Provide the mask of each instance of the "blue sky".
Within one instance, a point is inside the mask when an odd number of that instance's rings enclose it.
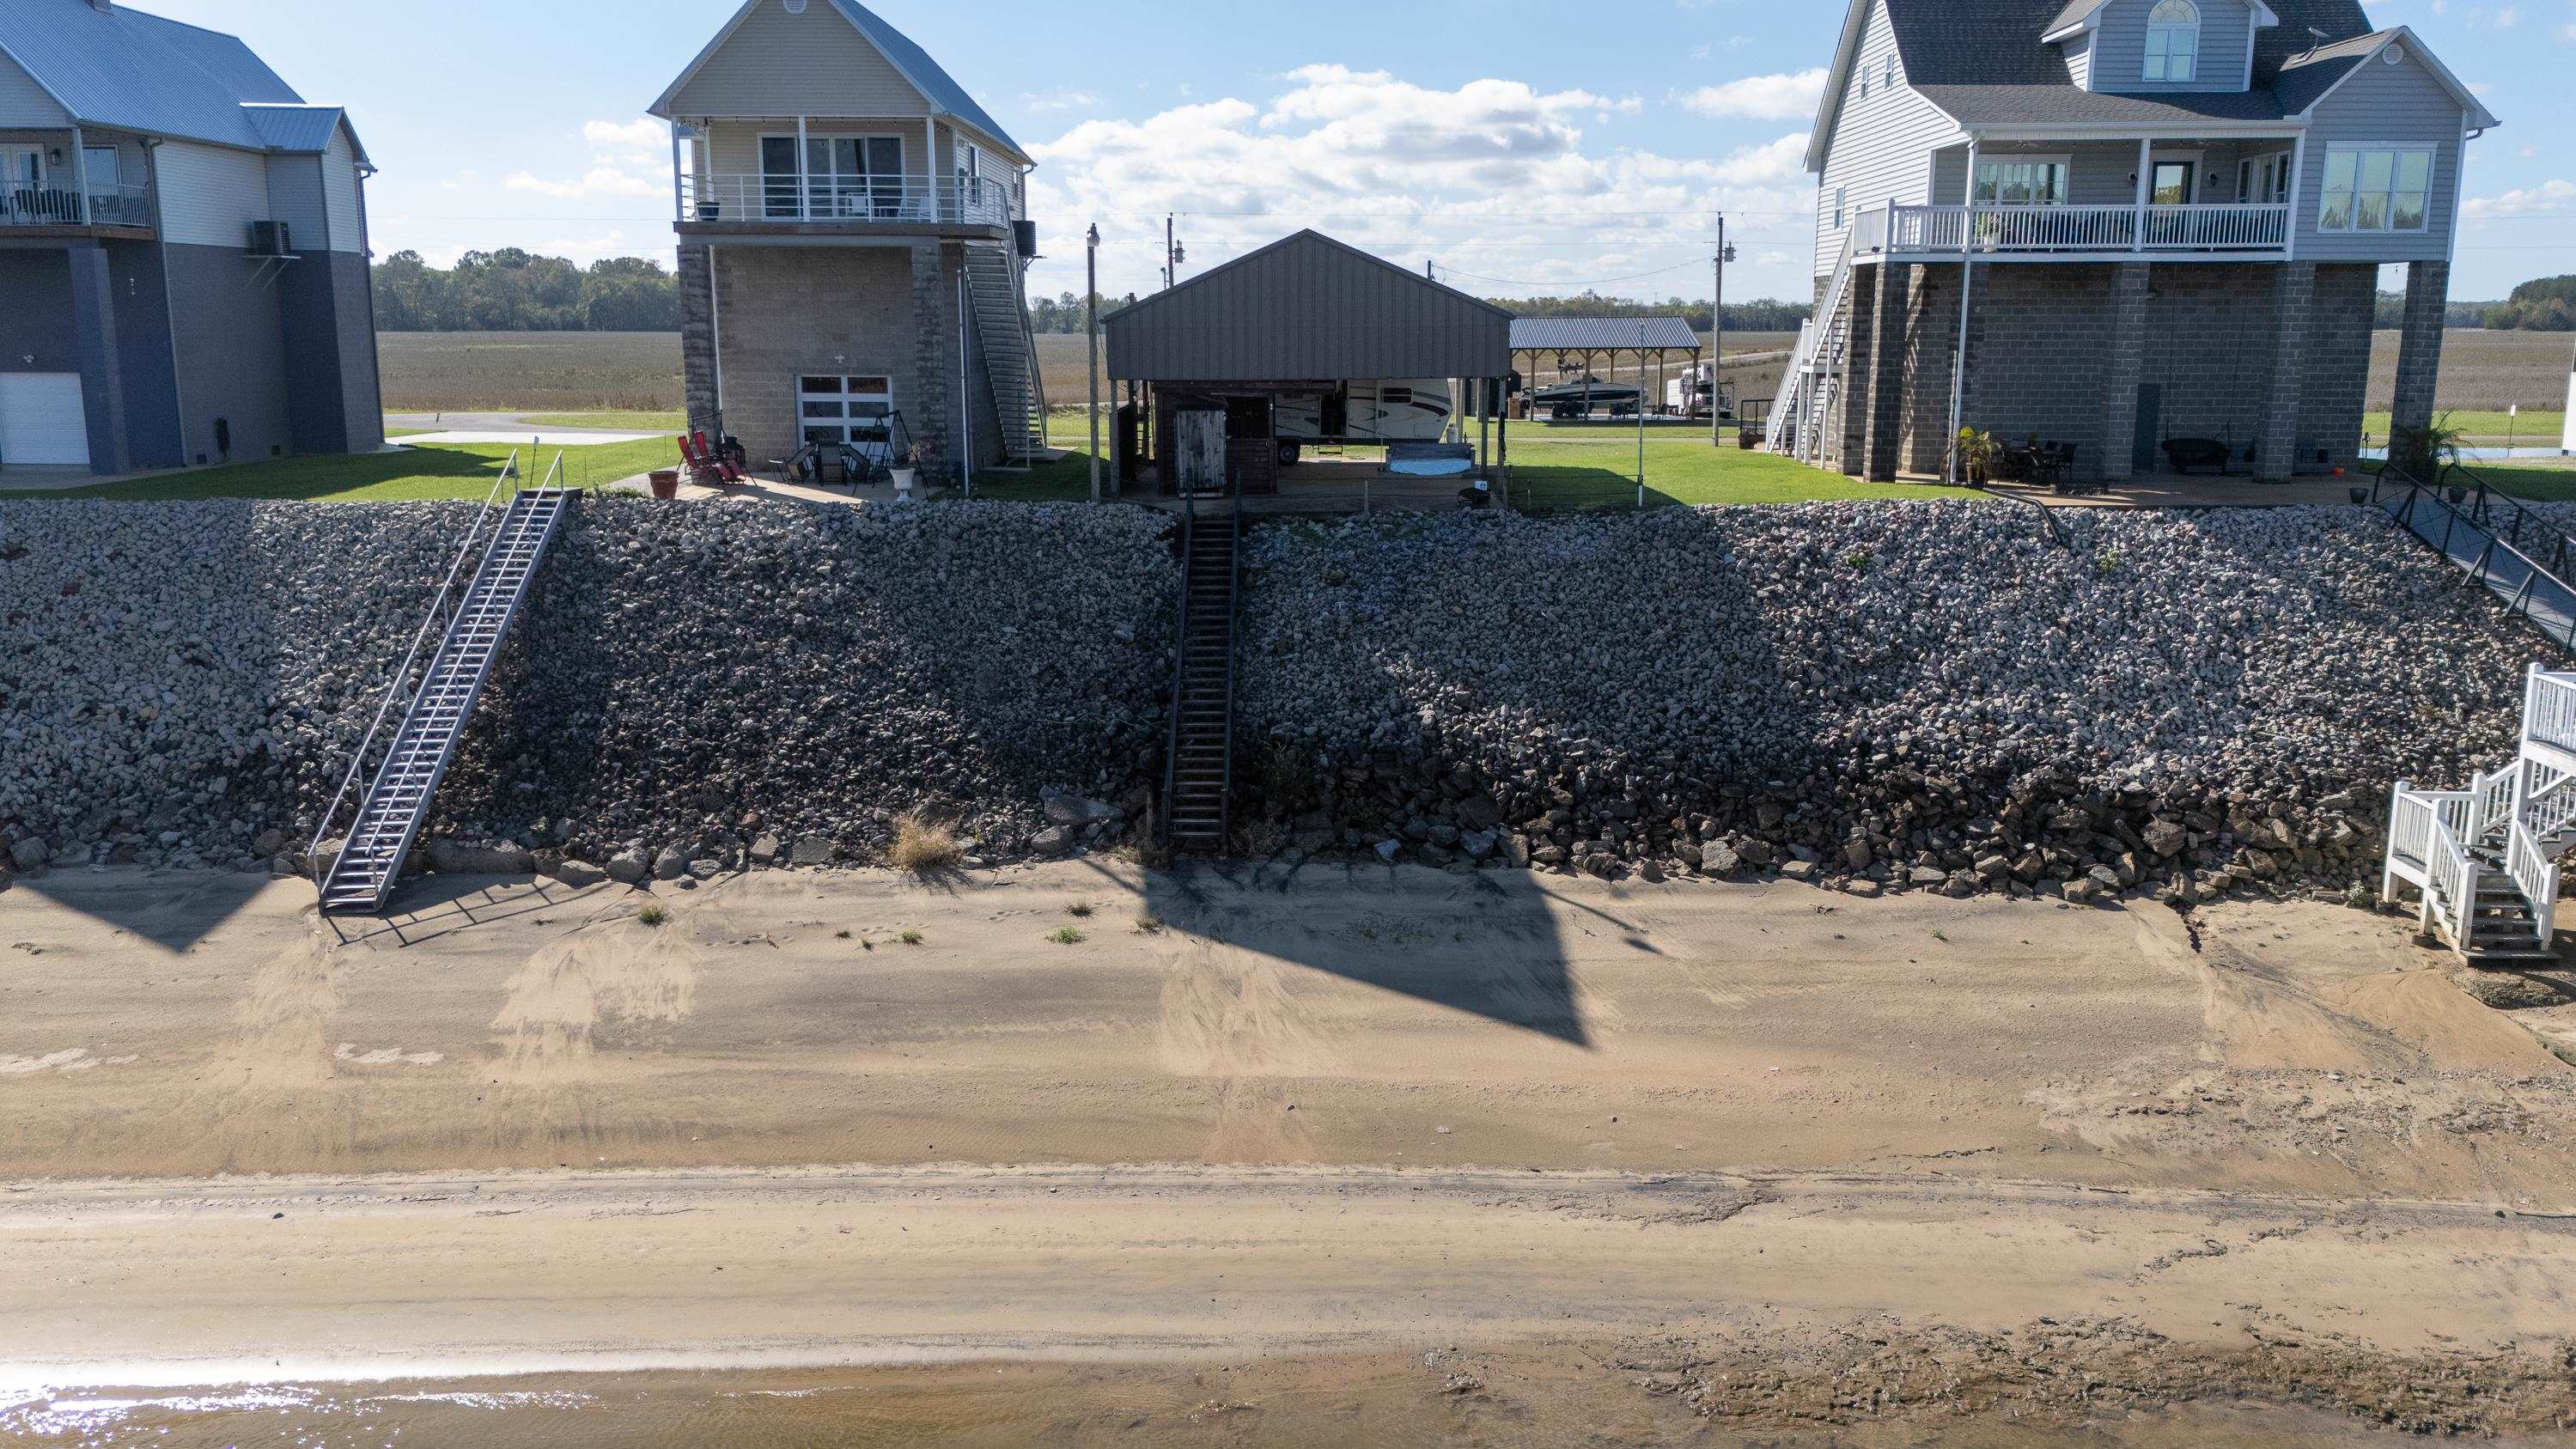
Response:
[[[1079,289],[1083,226],[1102,225],[1104,291],[1146,290],[1160,261],[1163,213],[1177,209],[1194,271],[1308,224],[1493,296],[1582,289],[1627,295],[1707,297],[1715,214],[1725,211],[1742,259],[1729,276],[1730,297],[1804,296],[1813,191],[1799,158],[1843,7],[1834,0],[1651,0],[1601,9],[1521,0],[1274,5],[1102,0],[1084,8],[1016,0],[877,0],[874,8],[926,46],[1041,160],[1033,201],[1050,251],[1033,284],[1049,292]],[[732,0],[462,0],[398,6],[376,0],[140,0],[142,8],[241,34],[310,99],[349,105],[378,166],[370,200],[378,253],[411,247],[442,263],[464,250],[513,245],[576,257],[670,254],[668,135],[642,111],[734,10]],[[2462,235],[2454,297],[2494,297],[2531,276],[2576,272],[2576,110],[2566,76],[2576,64],[2576,0],[2389,0],[2369,7],[2378,24],[2411,24],[2507,124],[2471,148],[2471,227]]]

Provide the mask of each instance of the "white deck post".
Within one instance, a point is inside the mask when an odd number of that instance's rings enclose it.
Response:
[[[2132,248],[2133,252],[2145,252],[2148,233],[2148,212],[2153,188],[2153,137],[2141,138],[2138,160],[2136,204],[2136,226]]]
[[[2306,133],[2303,129],[2295,138],[2291,159],[2291,181],[2287,196],[2287,214],[2285,218],[2284,259],[2295,259],[2298,224],[2303,191]]]
[[[675,220],[686,221],[690,219],[686,202],[683,179],[681,122],[675,118],[671,123],[671,149],[674,177],[674,192]]]
[[[799,220],[811,221],[808,146],[808,123],[805,115],[798,115],[797,120],[797,173],[799,185]]]
[[[90,220],[90,187],[84,133],[79,126],[72,129],[72,143],[76,192],[76,221],[87,225]]]
[[[1965,353],[1969,334],[1969,308],[1972,296],[1974,217],[1979,140],[1972,134],[1968,150],[1963,200],[1962,255],[1962,294],[1953,372],[1944,480],[1955,485],[1965,481],[1959,440],[1963,422]]]
[[[924,164],[925,190],[921,219],[927,221],[938,219],[937,184],[939,177],[936,118],[935,114],[925,118],[926,151]]]

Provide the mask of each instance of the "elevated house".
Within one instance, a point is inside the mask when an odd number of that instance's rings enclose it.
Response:
[[[1858,477],[1945,473],[1959,425],[2074,446],[2076,475],[2116,481],[2168,466],[2170,440],[2223,443],[2233,468],[2271,479],[2351,465],[2358,451],[2379,269],[2406,267],[2406,316],[2396,404],[2397,431],[2429,422],[2468,143],[2499,122],[2410,29],[2373,30],[2358,0],[1851,0],[1806,162],[1821,181],[1814,271],[1817,318],[1803,337],[1774,420],[1774,443]]]
[[[855,0],[747,0],[650,109],[672,125],[684,324],[685,394],[692,426],[739,436],[755,462],[789,456],[806,443],[872,445],[888,439],[895,415],[927,474],[947,478],[983,466],[1025,466],[1044,445],[1044,403],[1024,301],[1025,269],[1036,248],[1026,203],[1030,157],[922,47]]]
[[[364,187],[373,170],[344,111],[310,104],[236,38],[146,14],[110,0],[0,0],[0,466],[59,465],[105,474],[297,453],[371,452],[383,446]]]

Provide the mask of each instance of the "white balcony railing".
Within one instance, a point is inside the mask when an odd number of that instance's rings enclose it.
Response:
[[[2287,248],[2291,210],[2285,205],[2223,205],[2198,206],[2054,206],[2042,205],[1898,206],[1887,209],[1887,251],[1904,254],[1976,253],[1987,254],[2218,252],[2262,254]]]
[[[776,174],[721,173],[682,176],[680,189],[681,221],[697,223],[796,223],[858,226],[953,225],[1004,227],[1016,220],[1010,187],[992,179],[926,181],[918,177],[851,178]]]
[[[0,226],[72,226],[85,225],[149,227],[155,223],[149,189],[139,184],[92,186],[85,195],[77,186],[0,181]]]

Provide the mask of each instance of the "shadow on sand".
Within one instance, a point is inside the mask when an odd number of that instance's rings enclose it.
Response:
[[[1587,1048],[1592,1046],[1570,970],[1560,912],[1585,909],[1551,894],[1536,876],[1522,871],[1448,872],[1426,868],[1315,862],[1292,868],[1274,862],[1194,865],[1117,880],[1166,928]],[[1638,931],[1615,917],[1603,917],[1634,949],[1652,951]],[[1330,880],[1338,889],[1301,899],[1297,887]]]

